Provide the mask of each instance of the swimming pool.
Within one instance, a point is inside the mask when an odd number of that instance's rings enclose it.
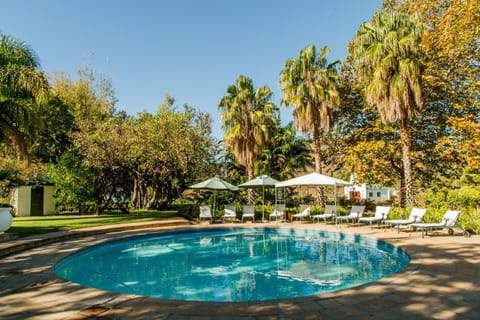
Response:
[[[63,278],[90,287],[111,291],[169,299],[204,301],[257,301],[307,296],[340,290],[380,279],[403,269],[409,263],[409,257],[403,250],[381,241],[359,236],[305,229],[263,228],[216,228],[218,229],[173,231],[154,235],[135,237],[109,242],[82,250],[63,259],[55,267],[55,272]]]

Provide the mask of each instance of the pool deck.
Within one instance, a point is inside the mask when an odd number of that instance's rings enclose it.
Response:
[[[367,226],[353,227],[304,223],[236,223],[191,225],[186,221],[135,223],[59,232],[32,237],[0,241],[0,319],[222,319],[444,319],[480,319],[480,236],[464,237],[460,234],[449,236],[444,232],[423,238],[420,233],[411,233],[379,229]],[[401,272],[375,282],[333,293],[292,299],[239,303],[217,302],[191,302],[160,299],[114,293],[88,288],[63,280],[54,274],[53,267],[57,261],[80,248],[115,239],[178,229],[222,227],[282,227],[308,228],[349,233],[381,239],[405,249],[411,257],[410,265]]]

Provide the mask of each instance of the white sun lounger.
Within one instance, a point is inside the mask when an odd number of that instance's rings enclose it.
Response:
[[[462,228],[458,224],[458,219],[461,211],[447,210],[444,215],[441,222],[437,223],[414,223],[410,226],[415,229],[420,229],[422,232],[422,237],[435,230],[441,230],[447,227],[449,236],[454,234],[454,228],[459,228],[462,230],[464,237],[469,237],[470,233]]]
[[[224,210],[224,214],[222,218],[222,220],[225,222],[227,220],[235,221],[237,219],[236,214],[236,207],[233,205],[225,205]]]
[[[363,217],[358,219],[358,224],[362,223],[366,223],[371,225],[374,223],[381,223],[388,218],[389,210],[390,212],[391,207],[387,206],[377,206],[376,208],[375,215],[372,217]]]
[[[252,222],[255,222],[255,209],[254,205],[243,205],[242,221],[243,223],[245,219],[252,219]]]
[[[365,211],[365,206],[352,206],[352,207],[349,214],[345,216],[339,216],[335,217],[336,223],[341,223],[345,221],[348,223],[350,222],[354,222],[363,217],[364,209]]]
[[[281,204],[283,205],[276,205],[274,210],[269,216],[269,220],[274,220],[281,221],[285,219],[285,205]]]
[[[211,207],[209,206],[201,206],[199,207],[200,211],[199,216],[199,221],[201,221],[201,219],[207,219],[211,222],[213,221],[213,217],[211,211]]]
[[[397,228],[397,232],[398,234],[401,227],[409,226],[414,223],[420,223],[423,221],[423,217],[427,209],[425,208],[418,208],[414,207],[411,211],[408,219],[402,219],[388,220],[384,221],[385,224]]]
[[[311,210],[309,205],[300,205],[299,212],[295,214],[293,214],[291,218],[292,220],[292,222],[296,219],[303,221],[311,219],[310,218],[310,210]]]

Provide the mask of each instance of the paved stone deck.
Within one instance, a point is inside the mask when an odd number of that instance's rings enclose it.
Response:
[[[375,229],[368,227],[355,227],[294,223],[279,224],[279,227],[313,228],[357,234],[382,239],[405,249],[411,255],[411,262],[407,268],[397,274],[366,285],[333,293],[293,299],[245,303],[217,303],[174,301],[113,293],[84,287],[61,279],[54,274],[53,267],[57,261],[80,248],[114,239],[175,229],[213,227],[205,224],[198,226],[163,226],[145,223],[124,225],[120,228],[104,227],[76,231],[74,236],[58,233],[39,236],[32,239],[23,239],[0,242],[0,319],[205,319],[421,319],[480,319],[480,236],[465,238],[459,234],[450,236],[444,232],[434,236],[422,238],[420,233],[409,234]],[[264,226],[264,224],[238,223],[233,226]],[[32,245],[18,246],[22,243],[36,243]],[[226,227],[234,225],[227,222]]]

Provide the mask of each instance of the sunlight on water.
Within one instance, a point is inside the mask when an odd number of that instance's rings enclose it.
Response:
[[[335,291],[377,280],[403,269],[410,261],[405,252],[386,243],[364,237],[311,230],[264,228],[255,229],[233,228],[175,232],[131,238],[107,243],[82,250],[56,264],[55,271],[61,277],[83,285],[105,290],[170,299],[210,301],[253,301],[299,297]]]

